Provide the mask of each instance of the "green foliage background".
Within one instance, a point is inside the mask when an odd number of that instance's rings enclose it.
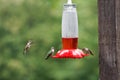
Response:
[[[79,21],[79,48],[87,47],[91,49],[95,55],[96,56],[89,56],[82,59],[54,59],[44,60],[44,58],[46,54],[52,46],[54,46],[56,50],[55,49],[56,53],[60,48],[61,50],[61,19],[62,15],[63,5],[67,0],[0,0],[0,80],[97,80],[99,76],[98,63],[98,44],[97,15],[97,0],[73,0],[73,2],[77,4],[78,17]],[[28,39],[32,39],[34,42],[33,46],[32,46],[28,56],[24,56],[23,53],[23,49]]]

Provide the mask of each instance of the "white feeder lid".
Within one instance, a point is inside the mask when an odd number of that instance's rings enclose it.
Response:
[[[72,0],[68,0],[67,4],[72,4]]]

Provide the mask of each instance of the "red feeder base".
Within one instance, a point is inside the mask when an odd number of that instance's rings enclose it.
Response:
[[[52,58],[75,58],[73,59],[78,58],[82,58],[89,55],[90,54],[86,54],[81,51],[83,50],[77,49],[61,49],[63,50],[59,50],[54,57],[53,55]]]

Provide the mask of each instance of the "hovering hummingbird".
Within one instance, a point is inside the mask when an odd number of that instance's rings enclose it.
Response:
[[[51,47],[51,49],[47,54],[45,58],[46,61],[50,56],[52,56],[54,53],[54,47]]]
[[[28,51],[31,46],[32,42],[33,44],[32,40],[30,40],[26,43],[23,54],[27,54]]]
[[[83,48],[82,50],[84,53],[94,55],[91,50],[87,48]]]

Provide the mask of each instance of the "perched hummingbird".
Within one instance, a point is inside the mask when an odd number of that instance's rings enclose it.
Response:
[[[54,53],[54,47],[51,47],[51,49],[47,54],[45,58],[46,61],[50,56],[52,56]]]
[[[32,40],[30,40],[26,43],[23,54],[27,54],[28,51],[31,46],[32,42],[33,44]]]
[[[83,48],[82,50],[84,53],[94,55],[91,50],[87,48]]]

